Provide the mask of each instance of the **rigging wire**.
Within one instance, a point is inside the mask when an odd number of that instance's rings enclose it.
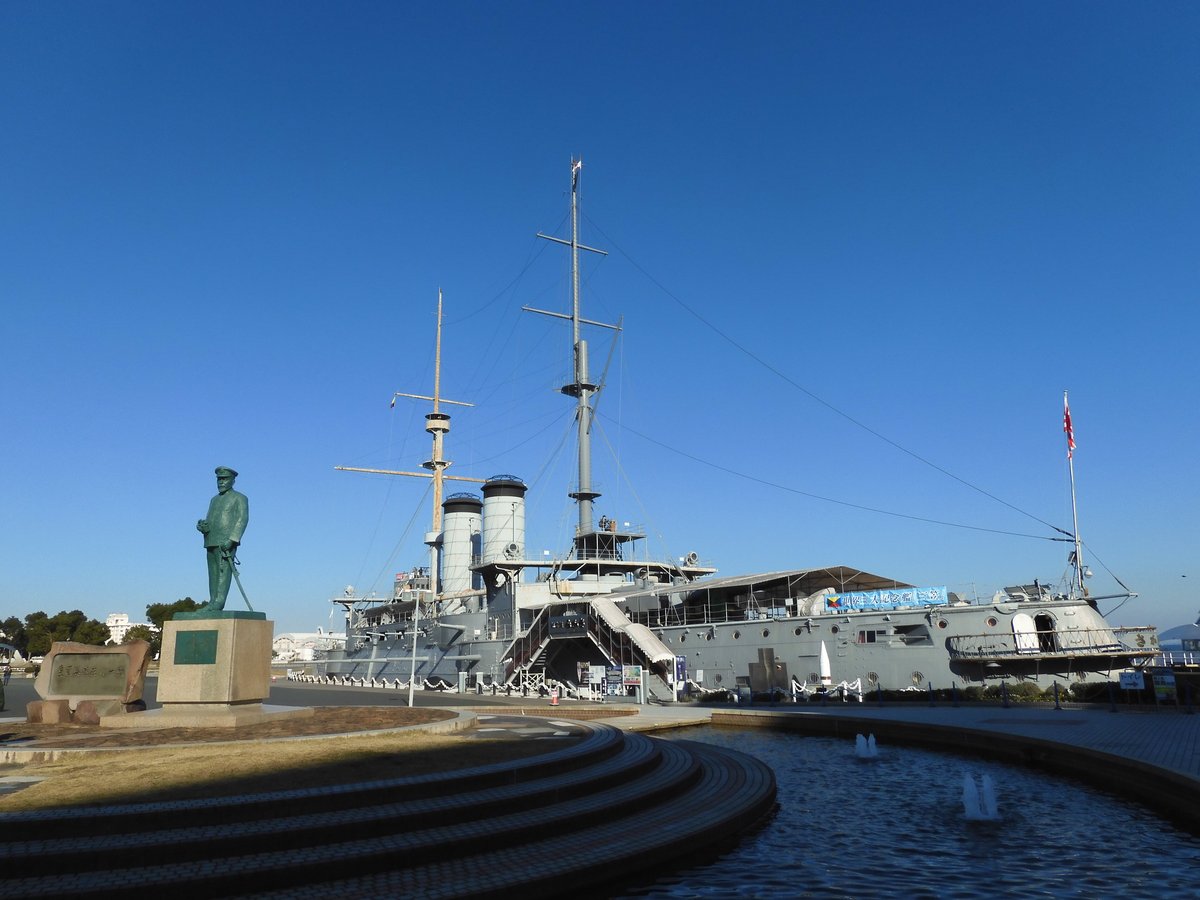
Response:
[[[379,582],[384,576],[386,572],[394,568],[394,564],[418,517],[424,510],[427,499],[431,493],[433,484],[432,479],[428,479],[424,492],[414,506],[413,511],[402,533],[396,542],[388,556],[370,584],[368,594],[375,590]],[[389,586],[389,596],[391,591]]]
[[[642,515],[644,521],[651,524],[653,521],[647,508],[637,490],[636,486],[621,462],[618,454],[606,431],[597,420],[597,430],[613,455],[616,468],[624,481]],[[661,548],[659,552],[662,557],[669,559],[670,555],[665,537],[656,524],[651,528],[646,529],[652,531]],[[618,421],[617,426],[618,432],[624,431],[623,427]]]
[[[354,583],[360,583],[372,552],[375,543],[382,527],[383,521],[391,500],[394,480],[388,479],[372,531],[363,552],[362,560],[355,578]],[[396,416],[392,414],[389,418],[389,424],[385,459],[392,459],[396,427]],[[409,426],[403,430],[404,436],[401,441],[400,455],[407,449]],[[410,404],[407,425],[411,426],[413,416],[412,409]]]
[[[706,466],[742,479],[787,492],[832,504],[868,512],[932,524],[1001,535],[1047,541],[1065,541],[1069,538],[1052,537],[983,527],[934,519],[867,506],[820,495],[758,477],[706,460],[682,450],[672,447],[629,426],[616,423],[617,427],[630,432],[655,445]]]
[[[509,283],[481,305],[454,319],[450,320],[447,324],[456,324],[467,321],[484,312],[512,290],[524,277],[533,265],[547,249],[549,245],[544,242],[534,239],[531,244],[537,250],[531,250],[527,257],[526,261]],[[561,228],[562,224],[566,217],[565,215],[557,227]]]
[[[739,352],[792,387],[847,421],[914,459],[969,488],[1073,540],[1074,536],[1071,532],[1064,530],[972,483],[902,445],[847,413],[802,385],[723,331],[676,295],[655,278],[597,225],[589,219],[589,224],[596,228],[610,245],[650,282],[686,312]],[[992,529],[977,529],[987,531]]]

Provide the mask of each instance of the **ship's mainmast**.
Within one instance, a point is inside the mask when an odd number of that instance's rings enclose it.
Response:
[[[582,161],[573,158],[571,172],[571,237],[569,241],[539,233],[538,237],[568,246],[571,251],[571,278],[572,312],[570,316],[527,307],[523,309],[558,318],[570,319],[572,324],[573,381],[560,389],[563,393],[576,398],[576,413],[578,440],[578,477],[576,490],[569,494],[578,504],[577,537],[591,534],[594,530],[593,501],[601,495],[592,487],[591,476],[590,434],[593,415],[591,401],[598,388],[589,375],[587,342],[581,337],[581,325],[592,325],[620,331],[620,326],[583,319],[580,314],[580,288],[579,255],[580,250],[607,255],[605,251],[583,245],[579,241],[579,185]]]

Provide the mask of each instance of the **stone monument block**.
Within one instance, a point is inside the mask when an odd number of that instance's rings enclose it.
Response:
[[[121,645],[89,645],[76,642],[55,642],[46,656],[34,685],[37,692],[46,704],[61,702],[68,711],[77,710],[82,702],[92,702],[114,714],[144,708],[143,695],[145,678],[150,659],[150,645],[145,641],[134,641]],[[46,715],[59,716],[58,712],[49,713],[44,707],[39,713],[40,721],[47,722]],[[61,722],[72,721],[69,711],[67,717],[54,719]]]
[[[262,613],[222,611],[205,618],[174,620],[166,623],[163,638],[157,699],[165,708],[174,704],[232,704],[261,702],[269,696],[273,625]]]

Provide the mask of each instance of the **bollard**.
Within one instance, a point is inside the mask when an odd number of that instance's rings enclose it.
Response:
[[[1001,685],[1002,707],[1006,709],[1010,708],[1006,682],[1002,682]]]

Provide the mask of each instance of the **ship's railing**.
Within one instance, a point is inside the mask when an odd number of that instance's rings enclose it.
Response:
[[[527,630],[516,638],[510,646],[509,651],[505,654],[508,660],[505,670],[504,683],[509,683],[516,674],[529,663],[549,634],[550,606],[540,609]]]
[[[1156,652],[1156,630],[1151,627],[1141,628],[1114,628],[1061,631],[1041,631],[1018,634],[996,632],[955,636],[948,639],[947,646],[952,658],[985,660],[1002,659],[1025,659],[1150,654]]]
[[[1200,652],[1194,651],[1167,651],[1163,650],[1153,657],[1149,665],[1155,667],[1181,668],[1186,667],[1200,667]]]
[[[845,703],[850,696],[856,698],[859,703],[863,703],[864,695],[861,678],[856,679],[852,682],[843,681],[837,684],[831,684],[815,683],[811,685],[806,680],[801,682],[792,676],[791,683],[791,694],[793,702],[798,702],[802,698],[807,700],[813,697],[820,697],[836,698]]]
[[[651,628],[677,626],[702,626],[706,625],[796,618],[796,614],[783,606],[746,609],[733,605],[710,604],[691,606],[680,604],[664,610],[655,610],[647,612],[626,612],[630,620]]]
[[[320,674],[288,671],[287,680],[303,683],[398,690],[406,690],[410,683],[399,678],[391,679],[383,677],[348,675],[333,673]],[[458,693],[458,688],[452,683],[437,677],[432,678],[418,678],[413,686],[415,690],[433,691],[451,693]]]

